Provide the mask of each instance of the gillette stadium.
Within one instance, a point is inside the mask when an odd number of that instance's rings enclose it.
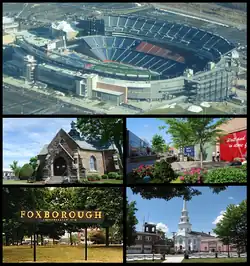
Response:
[[[224,101],[231,95],[232,83],[238,70],[236,45],[223,37],[196,27],[135,15],[105,15],[97,11],[90,17],[82,18],[70,23],[65,21],[53,22],[50,27],[16,33],[16,39],[15,44],[12,48],[14,53],[13,58],[4,68],[17,71],[29,82],[38,81],[53,85],[62,91],[91,99],[97,99],[103,101],[110,101],[116,105],[127,104],[129,100],[160,101],[174,98],[194,103],[205,101],[215,102]]]

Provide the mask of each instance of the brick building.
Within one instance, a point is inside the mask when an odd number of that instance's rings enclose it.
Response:
[[[144,225],[144,232],[136,232],[136,238],[135,243],[133,246],[127,247],[127,254],[149,254],[156,253],[154,254],[167,253],[172,243],[172,241],[170,240],[164,239],[163,235],[156,229],[156,224],[146,223]]]

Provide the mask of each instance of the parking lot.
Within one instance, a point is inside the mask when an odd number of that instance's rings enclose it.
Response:
[[[94,112],[85,108],[81,108],[74,105],[63,102],[50,96],[45,95],[37,92],[24,90],[20,88],[10,85],[6,86],[3,86],[3,114],[94,114]]]

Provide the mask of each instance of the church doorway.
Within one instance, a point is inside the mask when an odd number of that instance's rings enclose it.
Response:
[[[183,248],[181,244],[180,246],[180,250],[184,249]]]
[[[66,161],[63,157],[59,157],[54,160],[54,176],[66,176],[67,174],[67,165]]]

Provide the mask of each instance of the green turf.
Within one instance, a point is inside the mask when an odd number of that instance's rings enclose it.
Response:
[[[202,259],[185,259],[181,262],[184,263],[245,263],[247,262],[247,258],[212,258],[204,259],[200,258]]]
[[[105,65],[97,65],[92,67],[92,69],[99,71],[115,73],[115,74],[119,73],[121,74],[142,75],[150,75],[150,72],[146,70],[142,70],[138,69],[138,70],[131,68],[123,66],[122,67],[118,65],[110,64],[112,63],[108,63],[104,66]]]

